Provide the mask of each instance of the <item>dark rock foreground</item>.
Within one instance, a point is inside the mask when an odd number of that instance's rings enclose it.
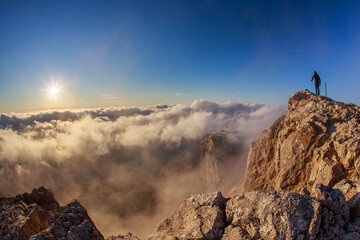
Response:
[[[161,221],[146,239],[155,240],[204,239],[208,240],[259,239],[360,239],[360,108],[352,104],[340,103],[324,97],[316,96],[305,89],[291,96],[286,114],[281,117],[251,145],[245,179],[243,185],[234,187],[230,194],[230,198],[224,198],[220,192],[193,195],[186,199],[174,213]],[[18,240],[25,239],[39,240],[68,239],[104,239],[88,215],[86,210],[76,199],[61,208],[50,190],[40,187],[29,194],[25,193],[12,198],[0,198],[0,239]],[[132,240],[139,239],[129,233],[123,236],[112,236],[106,239],[113,240],[119,239]]]

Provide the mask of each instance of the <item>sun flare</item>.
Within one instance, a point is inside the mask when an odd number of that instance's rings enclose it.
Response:
[[[53,86],[48,89],[50,95],[54,97],[58,95],[59,91],[59,89],[55,86]]]
[[[49,85],[51,84],[48,85],[46,90],[48,94],[51,98],[55,98],[54,99],[58,97],[60,93],[60,88],[58,84],[56,84],[52,83],[54,84]]]

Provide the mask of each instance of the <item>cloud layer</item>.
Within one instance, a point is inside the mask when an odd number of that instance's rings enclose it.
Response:
[[[130,231],[141,236],[150,232],[157,222],[166,215],[189,194],[204,191],[199,182],[200,170],[200,143],[208,134],[225,130],[228,142],[242,149],[247,149],[250,143],[282,113],[284,108],[280,106],[251,105],[234,102],[220,103],[205,101],[196,101],[190,104],[166,105],[135,107],[87,109],[68,111],[55,111],[20,114],[0,114],[0,196],[12,196],[42,185],[52,189],[55,193],[57,199],[63,204],[74,198],[79,199],[89,211],[95,223],[105,235],[114,234]],[[232,178],[232,182],[237,179],[241,182],[243,169],[238,169],[239,175]],[[244,155],[239,152],[236,161],[244,161]]]

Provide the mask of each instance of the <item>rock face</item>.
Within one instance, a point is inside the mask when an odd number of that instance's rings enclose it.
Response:
[[[353,181],[359,181],[360,167],[360,108],[352,104],[345,104],[320,96],[316,96],[307,90],[293,94],[289,100],[286,114],[281,117],[256,141],[251,144],[245,177],[241,190],[235,190],[234,194],[241,192],[247,192],[266,189],[283,190],[298,192],[305,187],[310,190],[319,183],[332,186],[344,178]]]
[[[52,192],[43,187],[33,190],[30,194],[26,193],[17,196],[13,198],[0,198],[0,239],[8,240],[36,240],[77,239],[86,239],[103,240],[104,238],[96,228],[94,224],[88,215],[86,209],[82,207],[78,201],[74,200],[64,207],[60,207]]]

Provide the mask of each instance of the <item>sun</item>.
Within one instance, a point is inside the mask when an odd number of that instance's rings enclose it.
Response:
[[[60,89],[58,85],[56,84],[51,84],[50,86],[49,84],[46,90],[50,97],[55,99],[60,93]]]
[[[54,97],[58,95],[59,91],[59,89],[55,86],[53,86],[48,89],[50,96]]]

